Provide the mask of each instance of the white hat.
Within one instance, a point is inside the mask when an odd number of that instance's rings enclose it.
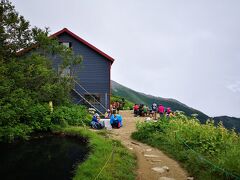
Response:
[[[99,117],[99,114],[97,113],[93,116],[98,117]]]

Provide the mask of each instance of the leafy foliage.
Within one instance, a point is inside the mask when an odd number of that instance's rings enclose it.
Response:
[[[87,112],[83,107],[77,106],[72,106],[69,100],[70,93],[72,86],[72,79],[74,74],[68,77],[62,77],[53,70],[49,57],[59,56],[61,60],[60,64],[63,69],[68,66],[74,67],[82,62],[82,57],[74,54],[72,50],[60,44],[57,40],[48,37],[48,29],[43,30],[36,27],[30,28],[29,22],[27,21],[15,11],[14,6],[8,0],[0,2],[0,90],[0,141],[4,140],[11,141],[15,138],[27,138],[30,133],[36,131],[47,131],[55,124],[64,126],[68,124],[73,125],[80,125],[79,119],[86,120]],[[54,111],[52,114],[47,102],[52,101],[54,106]],[[33,50],[25,54],[20,53],[22,48],[27,48]]]
[[[180,113],[176,117],[169,119],[162,119],[157,122],[138,123],[137,127],[138,131],[132,134],[133,138],[137,139],[166,151],[184,163],[194,176],[195,176],[199,179],[233,179],[238,176],[240,176],[240,161],[238,157],[240,156],[240,136],[233,131],[226,130],[220,122],[216,128],[213,121],[207,121],[206,124],[202,124],[194,117],[187,117]]]
[[[84,126],[89,124],[91,120],[91,116],[89,115],[87,110],[86,107],[77,105],[73,105],[71,106],[63,106],[57,107],[57,109],[53,112],[52,117],[53,122],[59,124],[67,123],[69,125],[80,126]]]

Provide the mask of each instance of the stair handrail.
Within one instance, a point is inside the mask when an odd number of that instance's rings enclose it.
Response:
[[[91,106],[95,109],[96,109],[96,112],[97,110],[99,114],[104,115],[100,110],[99,110],[85,98],[75,89],[73,88],[74,91],[83,99]]]
[[[80,89],[81,87],[86,93],[87,91],[87,94],[91,96],[96,102],[100,104],[100,106],[102,106],[105,110],[106,112],[107,110],[107,108],[103,105],[102,104],[102,103],[97,100],[94,96],[91,95],[93,94],[91,94],[79,83],[74,79],[73,80],[79,87],[80,85]]]

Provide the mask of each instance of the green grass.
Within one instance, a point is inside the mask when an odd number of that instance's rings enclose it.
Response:
[[[81,164],[76,167],[75,173],[74,180],[93,180],[98,176],[98,180],[112,180],[116,179],[133,180],[136,176],[135,172],[136,166],[136,157],[129,151],[118,141],[112,140],[108,138],[108,134],[104,131],[93,132],[87,129],[79,127],[68,127],[60,131],[62,131],[67,134],[83,136],[89,138],[90,147],[91,151],[87,160]],[[107,160],[108,162],[105,167],[104,166]],[[101,170],[102,171],[99,176],[98,175]],[[113,151],[113,155],[111,156],[112,151]],[[103,166],[105,169],[102,170]]]
[[[180,114],[176,117],[169,120],[163,119],[157,122],[139,123],[137,125],[137,132],[132,133],[132,137],[137,140],[158,148],[166,152],[171,156],[180,161],[185,168],[197,179],[219,179],[217,180],[226,179],[240,179],[240,136],[233,131],[226,130],[220,123],[218,127],[214,126],[213,122],[209,122],[206,124],[200,124],[194,117],[190,118]]]

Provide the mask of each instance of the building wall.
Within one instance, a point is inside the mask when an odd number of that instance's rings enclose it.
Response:
[[[110,100],[110,71],[111,65],[110,61],[87,46],[80,42],[75,39],[66,33],[64,33],[60,35],[59,34],[58,38],[60,42],[71,42],[73,50],[75,54],[78,54],[83,56],[83,60],[82,64],[75,67],[74,66],[76,79],[89,93],[93,94],[100,95],[101,99],[101,103],[108,108],[109,108]],[[53,57],[53,66],[57,71],[59,64],[61,64],[61,60],[57,57]],[[73,101],[77,103],[78,102],[80,102],[80,98],[77,94],[73,92]],[[82,94],[83,95],[87,93],[78,86],[75,86],[76,90]],[[100,110],[100,111],[105,112],[105,109],[100,106],[101,105],[93,104],[94,106]]]

